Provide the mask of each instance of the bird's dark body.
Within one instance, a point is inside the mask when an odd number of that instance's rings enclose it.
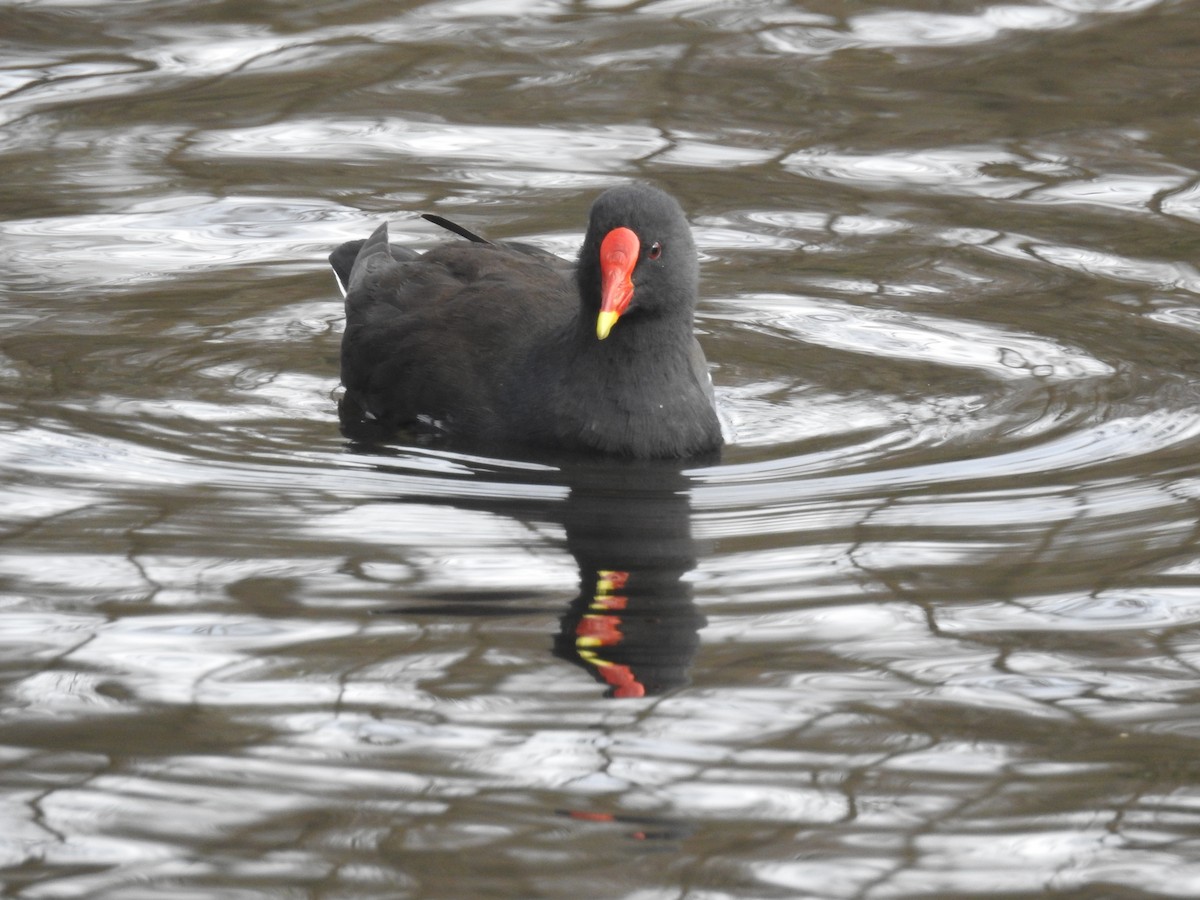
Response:
[[[722,441],[704,356],[691,331],[695,294],[695,251],[674,201],[650,187],[614,188],[619,201],[651,199],[651,212],[628,211],[624,201],[605,213],[604,194],[595,206],[578,267],[534,248],[475,240],[442,245],[422,254],[388,245],[385,225],[366,240],[343,245],[329,258],[346,292],[346,326],[341,355],[341,378],[351,401],[384,425],[400,427],[431,422],[453,440],[486,450],[509,446],[643,458],[685,458],[710,454]],[[606,339],[598,340],[595,323],[600,304],[598,264],[589,260],[615,217],[632,221],[647,247],[664,228],[678,258],[666,273],[643,259],[633,273],[634,302]],[[668,216],[654,208],[666,198]]]

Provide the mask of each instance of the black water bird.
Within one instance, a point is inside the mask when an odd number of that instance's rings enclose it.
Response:
[[[692,330],[698,283],[698,258],[686,218],[674,198],[649,185],[631,184],[608,189],[595,200],[577,264],[526,245],[491,242],[439,217],[426,217],[468,239],[435,247],[424,254],[388,244],[386,224],[365,240],[343,244],[329,257],[346,298],[346,328],[342,344],[343,411],[388,427],[431,427],[456,442],[487,450],[510,446],[635,458],[692,458],[713,455],[723,443],[707,363]]]

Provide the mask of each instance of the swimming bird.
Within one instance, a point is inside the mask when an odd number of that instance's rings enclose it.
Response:
[[[346,324],[341,350],[341,377],[352,412],[389,427],[431,427],[456,443],[480,449],[520,448],[648,459],[692,458],[715,453],[723,443],[706,359],[693,331],[700,265],[686,216],[672,196],[650,185],[635,183],[609,188],[594,201],[576,264],[525,244],[493,242],[438,216],[425,217],[465,238],[421,252],[389,244],[386,223],[366,239],[343,244],[329,258],[345,296]]]

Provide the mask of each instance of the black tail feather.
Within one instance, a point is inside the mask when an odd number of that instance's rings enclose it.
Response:
[[[490,244],[491,242],[460,225],[450,220],[435,214],[422,214],[423,218],[439,226],[471,241],[477,243]]]
[[[351,271],[355,260],[362,246],[367,241],[363,239],[344,243],[331,253],[328,259],[333,269],[343,296],[348,292]]]

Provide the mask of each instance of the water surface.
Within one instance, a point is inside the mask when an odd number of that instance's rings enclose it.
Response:
[[[0,468],[4,526],[0,573],[0,880],[8,897],[595,897],[599,898],[1190,897],[1200,894],[1200,632],[1199,147],[1200,21],[1192,3],[1161,0],[1042,0],[1030,3],[537,2],[91,3],[0,2]],[[597,191],[636,177],[671,190],[690,214],[703,259],[700,329],[731,440],[719,465],[565,465],[464,454],[428,442],[355,443],[338,432],[335,391],[342,312],[323,255],[387,219],[394,239],[423,249],[443,238],[420,211],[572,256]]]

